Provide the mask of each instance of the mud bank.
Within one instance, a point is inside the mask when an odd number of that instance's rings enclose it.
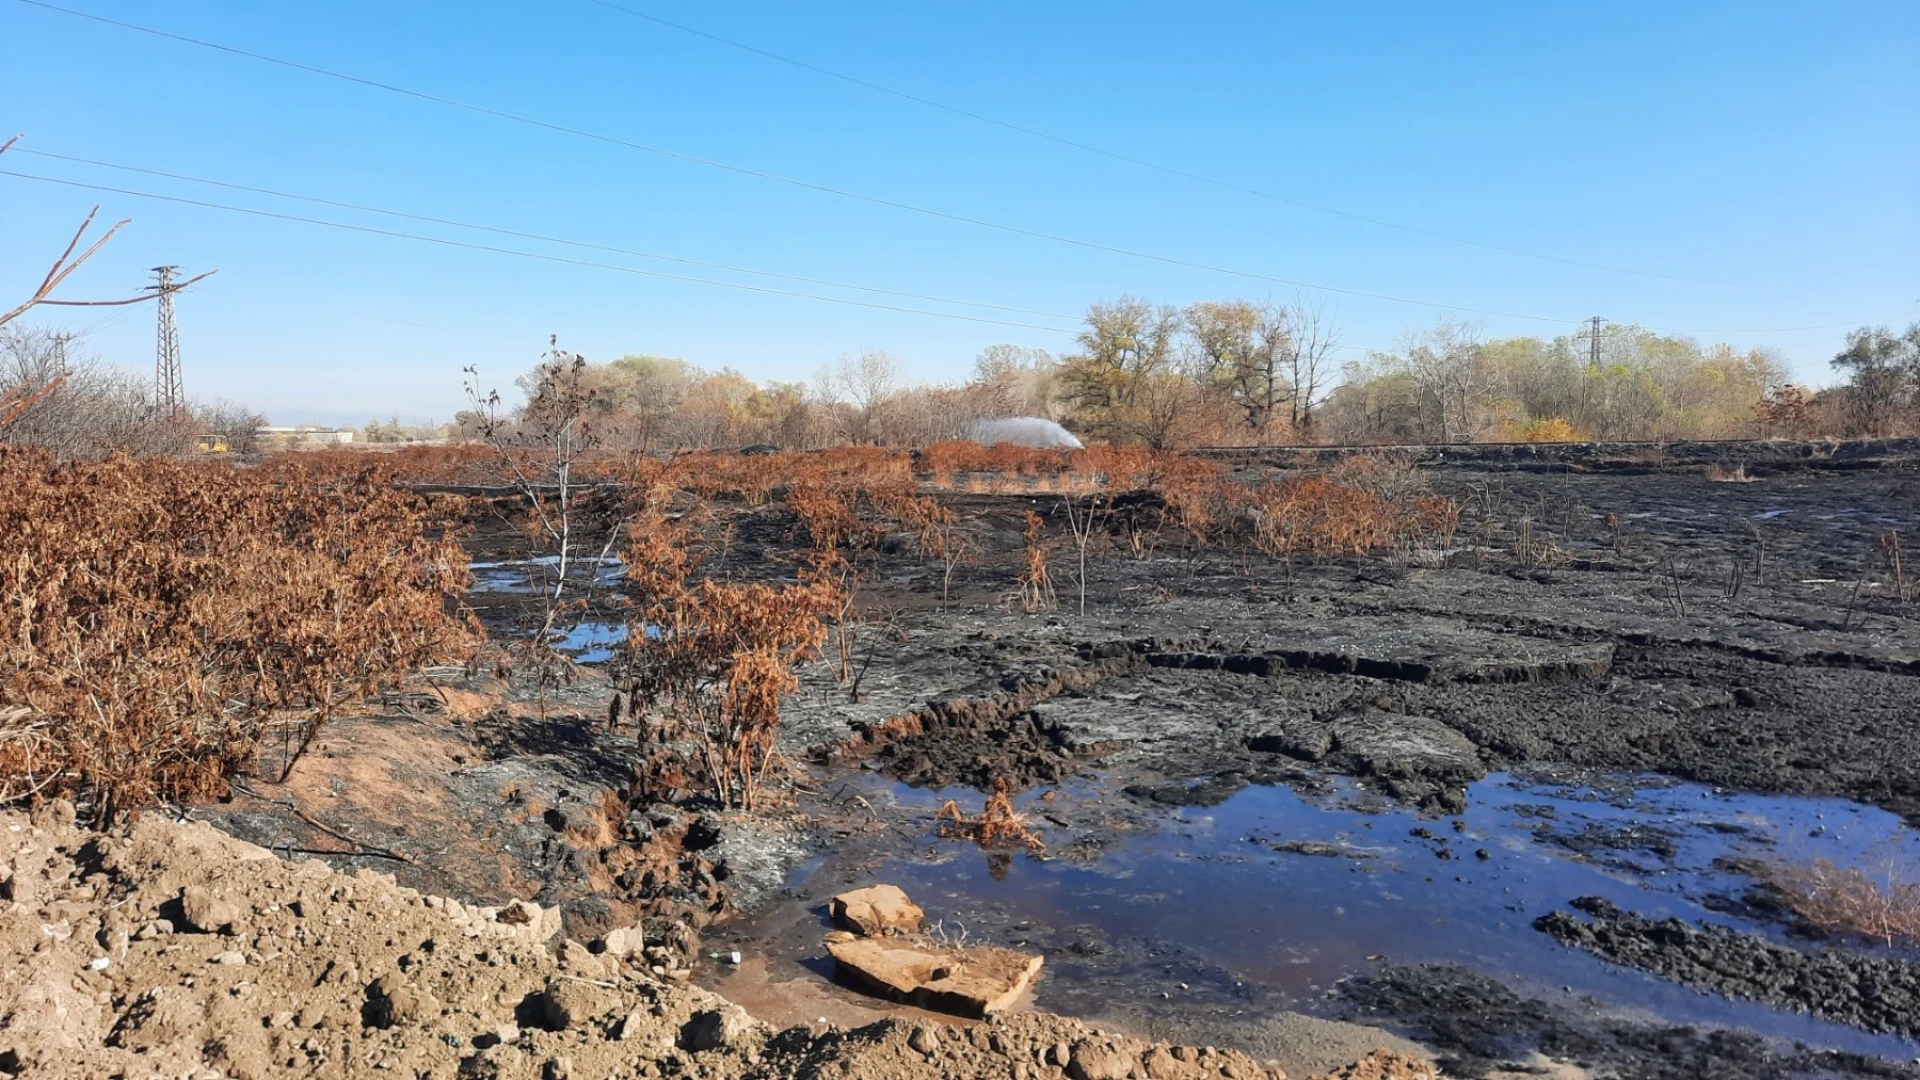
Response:
[[[1422,968],[1392,967],[1342,985],[1339,998],[1356,1013],[1375,1022],[1394,1022],[1444,1053],[1439,1063],[1449,1076],[1486,1077],[1541,1057],[1590,1068],[1597,1074],[1652,1080],[1698,1080],[1705,1077],[1812,1080],[1834,1077],[1920,1077],[1920,1067],[1859,1054],[1780,1046],[1752,1032],[1653,1023],[1605,1014],[1580,1001],[1552,1003],[1519,994],[1484,974],[1454,965]]]
[[[1811,952],[1787,947],[1721,925],[1692,925],[1678,918],[1648,919],[1628,912],[1602,897],[1582,897],[1569,904],[1586,919],[1559,910],[1540,917],[1533,926],[1564,944],[1589,951],[1612,962],[1644,970],[1692,986],[1848,1024],[1868,1031],[1920,1036],[1920,968],[1906,960],[1833,951]]]

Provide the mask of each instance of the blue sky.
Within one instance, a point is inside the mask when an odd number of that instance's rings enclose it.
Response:
[[[847,350],[889,348],[922,380],[960,378],[982,346],[1003,341],[1068,350],[1078,312],[1125,292],[1175,304],[1233,296],[1291,298],[1294,287],[1179,262],[1422,302],[1323,293],[1353,348],[1383,347],[1457,306],[1491,335],[1564,333],[1585,316],[1692,330],[1702,340],[1782,347],[1801,378],[1820,381],[1848,326],[1920,318],[1920,7],[1909,0],[1606,5],[1174,3],[789,4],[619,0],[626,7],[1010,123],[1257,190],[1431,232],[1638,273],[1531,258],[1392,229],[1124,163],[795,68],[584,0],[291,4],[56,0],[64,6],[635,143],[1000,225],[1175,260],[1155,261],[892,208],[475,113],[0,0],[0,126],[36,150],[713,263],[997,306],[954,306],[475,233],[23,154],[0,157],[0,169],[577,259],[1028,325],[970,322],[645,277],[0,176],[0,289],[28,292],[88,207],[135,220],[64,292],[72,297],[124,294],[160,261],[221,272],[179,302],[188,392],[253,402],[278,417],[450,416],[468,363],[503,387],[535,360],[550,333],[593,358],[645,351],[738,368],[754,378],[802,379]],[[138,370],[152,364],[150,308],[41,311],[87,332],[86,348]]]

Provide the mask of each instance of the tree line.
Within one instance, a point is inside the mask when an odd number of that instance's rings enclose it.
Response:
[[[1608,325],[1558,337],[1485,338],[1473,324],[1448,319],[1404,336],[1395,348],[1352,356],[1334,319],[1315,303],[1226,300],[1177,307],[1126,297],[1092,305],[1068,355],[1008,343],[984,348],[966,380],[913,385],[899,356],[879,349],[849,353],[805,381],[755,381],[730,368],[711,370],[682,359],[636,354],[582,366],[579,384],[598,445],[649,452],[767,445],[796,450],[848,445],[922,446],[967,436],[981,420],[1030,415],[1056,421],[1087,440],[1171,449],[1204,445],[1377,444],[1798,437],[1883,437],[1920,433],[1920,326],[1856,328],[1831,363],[1841,383],[1818,391],[1792,384],[1779,354],[1762,347],[1743,351],[1632,325]],[[0,444],[38,446],[64,456],[181,452],[210,434],[234,450],[252,450],[266,418],[243,406],[217,401],[172,418],[156,417],[146,379],[87,358],[69,358],[55,332],[12,325],[0,329],[0,397],[33,402],[0,430]],[[368,442],[476,437],[480,415],[468,410],[437,433],[374,421],[363,434]],[[540,398],[543,365],[518,380],[528,401]]]
[[[1127,297],[1091,305],[1069,355],[1005,343],[983,349],[964,382],[911,385],[897,356],[879,349],[844,355],[806,382],[755,382],[733,369],[707,370],[683,360],[637,354],[585,366],[583,377],[600,443],[650,452],[763,444],[794,450],[844,445],[922,446],[967,435],[980,420],[1029,415],[1057,421],[1087,440],[1172,449],[1205,445],[1410,444],[1805,437],[1881,437],[1920,432],[1920,322],[1899,333],[1883,328],[1858,328],[1831,364],[1846,381],[1818,392],[1796,385],[1774,350],[1714,345],[1633,325],[1602,325],[1562,336],[1487,338],[1472,324],[1448,319],[1404,336],[1395,348],[1346,359],[1338,323],[1312,302],[1208,301],[1181,308]],[[541,394],[536,376],[519,380],[530,401]],[[472,436],[477,415],[458,417],[455,430]]]

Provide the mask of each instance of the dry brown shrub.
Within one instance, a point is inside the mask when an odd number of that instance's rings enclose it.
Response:
[[[330,447],[279,451],[268,455],[267,464],[279,470],[294,470],[315,478],[354,476],[370,467],[377,467],[398,482],[409,484],[486,485],[504,482],[495,452],[481,443],[418,444],[389,447]]]
[[[662,484],[645,493],[631,517],[628,583],[632,610],[624,663],[624,685],[635,710],[653,710],[653,721],[641,730],[642,754],[635,776],[648,795],[668,795],[701,783],[724,806],[753,808],[776,758],[775,741],[782,699],[797,687],[794,667],[816,653],[826,638],[825,617],[840,608],[840,596],[829,581],[816,577],[796,585],[744,584],[696,578],[711,529],[701,513],[670,510],[671,490]]]
[[[1761,879],[1810,925],[1830,934],[1848,935],[1881,941],[1890,946],[1920,942],[1920,882],[1909,880],[1896,860],[1890,860],[1878,876],[1858,867],[1842,867],[1823,857],[1808,864],[1768,863],[1761,870]]]
[[[1706,479],[1710,482],[1721,483],[1749,483],[1756,482],[1757,478],[1748,475],[1743,464],[1737,464],[1730,467],[1718,464],[1709,464],[1705,470]]]
[[[1041,837],[1028,825],[1026,816],[1014,810],[1008,788],[1004,780],[995,780],[995,790],[985,801],[981,814],[969,818],[954,800],[946,800],[936,814],[939,835],[943,837],[968,840],[990,849],[1025,848],[1035,854],[1045,854],[1045,845]]]
[[[305,468],[235,470],[223,464],[113,458],[101,462],[60,464],[34,454],[0,454],[0,687],[0,800],[62,796],[84,800],[103,818],[114,819],[158,800],[188,800],[220,794],[232,775],[263,769],[285,774],[329,719],[431,660],[461,654],[473,644],[472,630],[455,612],[469,582],[465,552],[420,499],[397,489],[390,474],[365,458],[358,473],[316,482]]]

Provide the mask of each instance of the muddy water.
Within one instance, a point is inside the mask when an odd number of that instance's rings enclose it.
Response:
[[[1386,963],[1454,963],[1492,974],[1527,994],[1581,1003],[1583,1008],[1669,1022],[1736,1027],[1809,1044],[1913,1059],[1920,1045],[1707,995],[1564,948],[1531,927],[1532,920],[1578,896],[1597,895],[1644,914],[1720,922],[1781,938],[1780,927],[1721,912],[1748,882],[1714,864],[1724,858],[1831,858],[1843,863],[1920,857],[1920,841],[1892,814],[1843,801],[1734,794],[1647,777],[1563,782],[1498,774],[1472,786],[1463,816],[1438,820],[1384,805],[1341,781],[1311,795],[1283,786],[1248,787],[1219,805],[1115,816],[1122,831],[1094,855],[1047,817],[1076,826],[1128,798],[1099,781],[1019,800],[1062,858],[994,855],[932,835],[931,816],[944,796],[867,776],[850,778],[886,818],[902,821],[878,849],[852,844],[795,872],[787,899],[772,902],[728,930],[745,952],[765,956],[769,978],[825,981],[819,941],[825,898],[847,887],[889,880],[908,890],[951,937],[1037,949],[1049,958],[1036,1002],[1041,1008],[1095,1018],[1141,1009],[1176,1030],[1182,1014],[1256,1018],[1283,1010],[1337,1012],[1328,995],[1341,979]]]

